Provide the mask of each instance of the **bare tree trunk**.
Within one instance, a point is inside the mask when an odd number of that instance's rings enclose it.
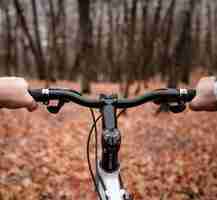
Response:
[[[53,2],[52,0],[48,0],[49,8],[49,10],[47,14],[49,17],[48,22],[49,20],[48,27],[48,52],[49,56],[48,67],[49,75],[48,73],[49,79],[53,80],[56,80],[56,73],[58,60],[57,53],[57,30],[56,32],[57,26],[57,19],[55,14]]]
[[[107,49],[106,47],[107,53],[107,58],[109,66],[107,68],[108,73],[112,78],[112,74],[115,81],[115,70],[114,53],[114,31],[113,14],[112,1],[109,1],[107,7],[108,5],[108,19],[109,33],[107,43]]]
[[[151,31],[150,37],[148,41],[148,50],[146,55],[146,59],[145,65],[150,65],[151,67],[148,68],[149,71],[148,76],[152,76],[154,74],[154,70],[156,70],[151,66],[151,63],[153,59],[155,51],[155,45],[159,35],[160,25],[160,20],[162,8],[162,0],[158,0],[158,2],[153,21]]]
[[[160,66],[160,69],[163,77],[164,79],[167,75],[169,77],[168,82],[168,84],[167,82],[169,88],[176,88],[178,80],[176,78],[176,67],[173,63],[173,61],[170,52],[172,37],[172,32],[174,28],[174,19],[176,4],[176,0],[172,0],[165,16],[162,22],[162,28],[161,32],[165,32],[165,34],[163,36],[163,49],[162,62]],[[168,112],[169,110],[168,106],[166,104],[162,104],[156,112],[156,114],[159,114],[161,112]]]
[[[194,54],[193,58],[195,61],[197,65],[201,63],[201,9],[200,7],[197,11],[197,13],[195,25],[195,33],[193,47],[194,48],[193,51]]]
[[[7,36],[6,43],[6,49],[7,53],[6,54],[5,63],[6,75],[11,76],[12,74],[12,48],[13,40],[12,31],[12,27],[9,11],[8,7],[6,7],[5,10],[6,27]]]
[[[33,17],[34,31],[36,44],[35,44],[37,49],[38,61],[41,65],[40,68],[38,65],[39,70],[38,71],[43,67],[43,71],[45,74],[45,78],[46,76],[46,61],[44,56],[42,47],[41,43],[41,39],[39,27],[38,18],[38,13],[37,9],[36,0],[31,0],[32,6]]]
[[[25,69],[26,74],[30,75],[31,73],[30,67],[31,67],[30,57],[29,52],[30,54],[29,49],[28,43],[27,45],[25,39],[22,35],[21,41],[22,49],[22,56],[24,67],[24,71]]]
[[[212,27],[213,29],[211,15],[211,10],[209,2],[207,2],[207,22],[206,39],[206,44],[207,60],[206,64],[207,62],[208,71],[209,75],[213,75],[214,74],[213,63],[214,63],[213,58],[213,39],[212,30],[213,32]]]
[[[122,68],[121,66],[123,62],[122,61],[123,54],[124,50],[124,39],[122,32],[123,34],[123,24],[121,27],[120,23],[121,15],[122,4],[121,4],[116,8],[116,12],[119,13],[116,15],[115,22],[114,40],[115,40],[114,44],[115,52],[114,58],[116,66],[115,65],[116,70],[115,73],[117,74],[116,79],[116,81],[121,82],[122,80],[122,73],[123,73],[121,69]]]
[[[66,25],[67,18],[66,11],[66,1],[64,0],[58,0],[58,6],[59,10],[57,16],[58,22],[58,26],[59,30],[58,31],[59,39],[61,42],[58,46],[58,52],[59,62],[57,67],[58,67],[59,78],[64,80],[67,68],[67,50]]]
[[[148,32],[149,28],[148,19],[148,13],[149,5],[151,1],[149,0],[145,0],[144,3],[142,11],[142,27],[141,44],[140,57],[139,62],[140,62],[138,66],[139,66],[137,72],[137,77],[141,80],[142,80],[146,79],[147,67],[146,63],[147,63],[148,46],[149,40],[149,36]]]
[[[160,70],[161,68],[162,77],[164,78],[168,75],[165,73],[169,72],[168,76],[171,77],[168,79],[172,79],[173,77],[173,71],[174,65],[172,65],[172,59],[170,53],[171,44],[172,36],[172,32],[174,28],[174,19],[176,3],[176,0],[172,0],[170,5],[165,16],[165,17],[162,22],[162,28],[161,32],[165,33],[165,35],[163,35],[163,51],[161,67]],[[171,82],[170,80],[169,82]]]
[[[106,75],[105,68],[105,63],[103,61],[104,58],[103,49],[104,51],[103,46],[103,29],[104,15],[105,7],[104,2],[100,1],[99,4],[100,2],[100,12],[99,21],[97,25],[97,29],[96,44],[96,49],[95,51],[98,56],[96,59],[97,59],[96,63],[98,70],[99,68],[100,74],[101,75],[104,77],[105,73]]]
[[[173,66],[170,66],[168,73],[169,71],[169,77],[167,86],[169,87],[167,88],[176,88],[177,86],[178,81],[177,72],[177,66],[175,65],[171,65]]]
[[[180,78],[184,83],[188,84],[189,82],[190,75],[192,63],[191,61],[192,59],[192,36],[191,34],[192,28],[191,28],[194,11],[195,5],[196,0],[191,0],[187,7],[186,9],[185,7],[185,12],[183,16],[183,21],[182,30],[175,49],[175,53],[176,65],[179,69],[180,70],[176,72],[179,73],[180,73]],[[176,75],[176,76],[178,80],[179,82],[179,76]]]
[[[214,16],[214,31],[213,29],[214,35],[214,39],[215,37],[216,39],[217,33],[217,2],[215,1]],[[214,44],[214,50],[215,48],[214,53],[214,68],[216,72],[217,70],[217,40],[215,39]]]
[[[93,51],[92,30],[92,23],[90,17],[90,0],[78,0],[79,16],[79,23],[80,33],[79,31],[80,46],[78,54],[75,63],[75,64],[79,66],[75,66],[81,68],[81,92],[84,93],[90,93],[90,87],[91,73],[92,61]]]
[[[48,9],[45,8],[45,11],[47,18],[48,23],[47,24],[48,29],[47,34],[47,38],[48,48],[47,48],[49,60],[48,58],[48,67],[49,75],[50,79],[54,81],[58,78],[63,79],[65,78],[66,71],[67,69],[66,64],[67,66],[66,49],[66,10],[65,6],[66,1],[64,0],[58,0],[56,4],[57,9],[55,9],[55,1],[49,0],[48,1]],[[46,2],[41,2],[44,7],[46,6]]]
[[[125,86],[123,93],[123,96],[127,98],[129,94],[130,87],[135,80],[136,78],[136,73],[135,69],[137,66],[137,61],[135,58],[135,42],[136,26],[137,10],[137,6],[138,0],[133,0],[132,2],[132,6],[130,12],[130,19],[126,19],[126,24],[128,25],[127,38],[126,56],[125,59],[127,62],[126,67],[125,65],[126,82],[123,83]],[[127,8],[126,8],[125,7],[125,12],[127,12]],[[126,6],[127,7],[127,4]]]
[[[12,62],[13,66],[15,75],[19,75],[19,66],[20,68],[19,63],[20,65],[19,61],[20,59],[19,55],[18,36],[18,24],[16,24],[14,28],[14,32],[13,41],[14,47],[12,53],[12,59],[13,57]]]
[[[47,75],[44,61],[42,57],[40,52],[39,51],[37,44],[34,43],[34,40],[29,31],[26,19],[24,15],[22,7],[19,1],[20,0],[14,0],[14,6],[20,21],[21,25],[21,27],[23,31],[26,36],[31,50],[35,58],[35,61],[37,65],[37,70],[39,78],[43,80],[47,78]],[[34,11],[34,8],[33,9]]]

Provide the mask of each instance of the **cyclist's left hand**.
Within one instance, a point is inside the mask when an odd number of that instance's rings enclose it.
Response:
[[[0,107],[8,108],[11,109],[22,108],[26,108],[30,111],[34,111],[37,107],[37,104],[28,92],[28,87],[29,87],[27,82],[25,79],[16,77],[3,77],[1,78],[0,79]]]

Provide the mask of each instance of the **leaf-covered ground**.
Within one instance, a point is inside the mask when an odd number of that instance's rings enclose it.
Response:
[[[191,199],[217,200],[217,113],[195,113],[187,110],[181,114],[162,113],[156,116],[155,112],[157,107],[150,103],[145,105],[129,110],[125,116],[120,116],[119,125],[122,135],[122,146],[120,155],[123,180],[125,184],[138,200],[186,200]],[[88,170],[86,158],[86,141],[91,124],[89,111],[74,104],[67,104],[58,115],[52,115],[47,112],[45,106],[41,106],[35,113],[29,113],[24,110],[17,110],[11,111],[4,109],[0,110],[0,200],[72,200],[76,199],[87,200],[96,198]],[[102,92],[118,92],[118,86],[107,84],[92,84],[94,96]],[[78,89],[78,85],[60,81],[57,85]],[[41,87],[43,83],[32,82],[32,86]],[[158,83],[153,83],[150,88],[163,87]]]

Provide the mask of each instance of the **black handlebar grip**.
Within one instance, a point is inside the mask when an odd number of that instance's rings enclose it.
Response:
[[[188,103],[189,102],[192,101],[196,95],[196,90],[194,89],[188,89],[188,94],[186,99]]]
[[[28,90],[29,94],[32,96],[35,101],[40,102],[45,102],[49,100],[48,98],[49,96],[42,92],[42,89],[30,89],[32,90]]]

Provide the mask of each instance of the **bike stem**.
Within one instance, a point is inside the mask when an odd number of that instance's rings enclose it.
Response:
[[[101,95],[101,100],[103,101],[103,105],[101,109],[102,119],[102,125],[103,131],[101,141],[102,139],[102,157],[99,163],[99,168],[97,165],[97,173],[99,181],[99,189],[101,196],[103,200],[133,200],[132,196],[124,189],[123,184],[120,178],[120,164],[118,158],[118,153],[120,149],[121,141],[121,135],[119,130],[117,126],[117,119],[116,112],[117,110],[114,103],[118,98],[114,96]]]
[[[120,148],[121,142],[121,136],[120,132],[117,127],[117,124],[116,109],[113,103],[116,99],[116,97],[112,96],[101,95],[101,99],[102,101],[103,99],[104,105],[100,111],[101,111],[103,117],[102,118],[102,126],[103,130],[102,137],[102,159],[100,162],[101,167],[104,171],[108,173],[112,173],[118,170],[119,169],[119,165],[118,154]]]

